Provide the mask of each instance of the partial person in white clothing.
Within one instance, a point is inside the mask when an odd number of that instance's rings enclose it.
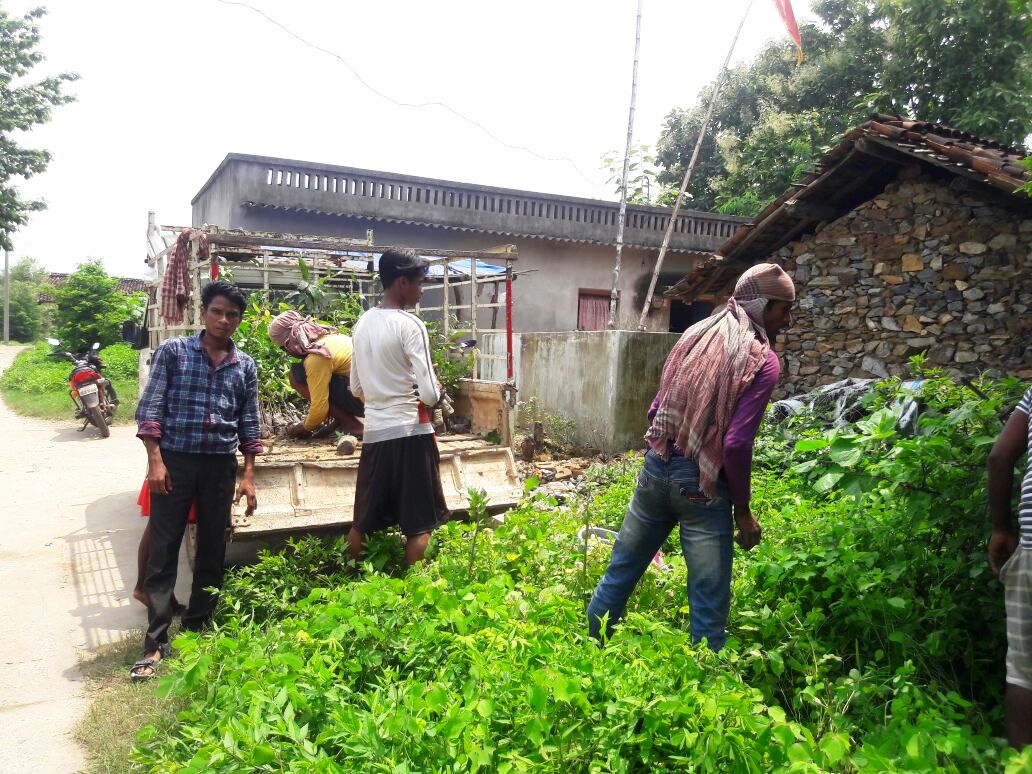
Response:
[[[992,533],[988,548],[988,557],[991,570],[1003,581],[1008,645],[1006,660],[1006,688],[1004,702],[1007,738],[1010,745],[1020,750],[1032,744],[1032,455],[1028,456],[1021,480],[1017,525],[1014,519],[1012,504],[1015,465],[1032,447],[1032,389],[1029,389],[1012,414],[990,452],[988,467],[988,493]]]
[[[382,253],[378,270],[385,294],[381,305],[362,314],[352,333],[353,355],[351,375],[351,392],[365,403],[365,430],[356,489],[353,526],[348,535],[348,551],[355,561],[361,558],[366,536],[396,524],[406,537],[405,558],[407,566],[423,560],[431,532],[448,518],[440,475],[440,458],[430,414],[442,397],[434,372],[426,327],[419,318],[405,310],[418,304],[429,263],[412,250],[392,249]]]

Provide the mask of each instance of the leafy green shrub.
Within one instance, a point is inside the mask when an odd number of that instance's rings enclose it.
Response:
[[[282,414],[290,415],[307,410],[304,401],[289,385],[288,371],[295,360],[272,342],[268,335],[268,326],[274,316],[293,307],[289,301],[298,301],[305,294],[316,294],[322,314],[317,317],[320,321],[337,328],[341,333],[349,335],[363,311],[361,299],[357,294],[339,293],[320,284],[303,280],[299,288],[282,301],[275,301],[260,293],[251,294],[241,324],[234,337],[235,342],[257,362],[259,383],[259,399],[265,421],[270,424],[272,417]],[[446,339],[435,324],[427,324],[431,342],[431,355],[442,384],[449,395],[456,395],[459,380],[470,375],[472,368],[472,355],[457,357],[450,354],[450,348],[456,345],[464,334],[453,334]]]
[[[587,470],[586,479],[592,486],[591,499],[587,507],[592,525],[614,530],[618,530],[623,520],[628,504],[635,489],[644,458],[638,454],[630,453],[608,465],[596,465]]]
[[[37,298],[36,284],[22,281],[12,281],[10,289],[9,310],[10,338],[15,341],[32,342],[37,340],[41,331],[42,317]]]
[[[54,349],[45,343],[39,343],[34,346],[19,353],[15,358],[12,364],[0,377],[0,385],[6,390],[40,393],[58,391],[66,391],[71,365],[69,361],[48,357]]]
[[[120,313],[124,322],[129,322],[140,327],[145,324],[147,308],[149,301],[149,295],[145,292],[140,292],[122,295],[121,299],[123,307]]]
[[[241,323],[234,337],[235,344],[253,358],[257,366],[259,401],[264,421],[269,424],[273,415],[282,413],[292,408],[297,412],[303,405],[303,399],[289,386],[288,374],[291,364],[296,361],[273,342],[268,335],[268,326],[274,316],[289,307],[283,303],[274,308],[268,298],[260,293],[253,293],[249,298]]]
[[[122,342],[101,349],[98,354],[105,365],[104,374],[112,380],[124,380],[137,379],[139,374],[139,351],[133,349],[129,344]]]
[[[116,291],[118,279],[107,274],[100,260],[88,260],[80,264],[57,291],[58,325],[57,337],[68,351],[80,351],[99,341],[102,347],[119,342],[121,335],[121,328],[127,317],[127,304],[124,296]]]
[[[576,533],[585,521],[615,526],[631,494],[639,460],[627,457],[610,470],[592,469],[590,497],[569,507],[535,494],[507,515],[503,526],[478,532],[475,563],[469,561],[474,524],[449,523],[432,537],[429,562],[403,574],[396,540],[382,536],[364,578],[350,578],[343,545],[308,539],[229,578],[214,634],[182,636],[159,689],[188,703],[171,733],[145,727],[133,758],[148,771],[592,771],[1023,771],[1032,758],[1005,750],[992,733],[999,728],[1003,657],[1001,588],[985,569],[984,474],[977,462],[1004,406],[1012,405],[1022,386],[1010,381],[976,384],[987,400],[942,378],[932,378],[921,391],[926,410],[914,436],[899,435],[880,411],[892,411],[899,391],[893,383],[884,384],[863,421],[828,434],[801,426],[804,440],[782,455],[760,456],[754,482],[754,509],[765,528],[764,543],[735,561],[729,643],[719,655],[693,649],[687,635],[684,563],[647,571],[629,604],[627,619],[602,648],[584,638],[584,606],[608,559],[605,550],[584,552]],[[841,474],[828,486],[821,483],[828,470]]]
[[[726,765],[748,772],[788,765],[794,756],[830,762],[810,733],[763,703],[762,695],[720,666],[718,658],[689,648],[686,633],[634,616],[625,627],[626,637],[603,650],[580,636],[583,601],[576,592],[575,520],[558,519],[559,541],[550,541],[548,503],[538,500],[517,511],[500,530],[482,532],[472,578],[468,561],[472,525],[451,523],[435,539],[436,561],[402,578],[375,573],[363,581],[318,587],[288,602],[272,601],[275,612],[259,624],[239,599],[272,594],[255,583],[230,582],[224,607],[231,610],[214,638],[180,637],[176,673],[163,679],[161,690],[192,699],[172,737],[145,728],[134,760],[156,772],[189,765],[224,771],[245,770],[587,770],[594,760],[615,771]]]
[[[39,343],[18,354],[11,366],[0,378],[0,385],[5,389],[36,393],[55,392],[66,392],[71,368],[70,360],[51,357],[54,348],[45,343]],[[137,379],[138,375],[138,353],[127,344],[121,343],[100,350],[99,354],[106,367],[103,373],[113,381]]]
[[[468,331],[452,331],[448,336],[444,335],[443,327],[439,323],[426,322],[431,351],[431,358],[438,378],[446,393],[453,398],[457,395],[459,380],[472,376],[474,356],[471,352],[463,355],[453,351],[469,335]],[[457,319],[453,324],[453,328],[458,325]]]
[[[43,342],[17,355],[11,366],[0,378],[0,386],[10,407],[19,413],[47,418],[61,418],[71,415],[72,405],[68,394],[68,379],[72,366],[68,360],[50,357],[53,348]],[[100,350],[99,355],[107,367],[103,372],[111,381],[121,401],[115,421],[132,422],[138,391],[138,353],[126,344],[120,343]]]

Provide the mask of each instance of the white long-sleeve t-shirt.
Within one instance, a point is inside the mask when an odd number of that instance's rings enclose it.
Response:
[[[364,401],[364,442],[375,443],[413,435],[430,434],[434,432],[426,407],[436,406],[440,398],[434,373],[426,327],[418,317],[402,310],[376,307],[363,313],[352,331],[353,354],[350,385],[353,394]]]

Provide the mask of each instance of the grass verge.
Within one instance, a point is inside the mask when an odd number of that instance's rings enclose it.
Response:
[[[17,414],[47,419],[64,419],[73,417],[72,401],[67,392],[55,392],[33,393],[0,388],[5,403]],[[111,380],[121,401],[112,424],[116,425],[132,423],[136,408],[138,393],[138,382],[134,380]]]
[[[72,417],[73,407],[68,392],[68,376],[71,370],[70,362],[50,357],[52,350],[45,342],[21,351],[0,378],[0,392],[8,406],[18,414],[49,419],[65,419]],[[112,381],[121,402],[113,424],[125,424],[133,421],[138,395],[138,353],[126,344],[116,344],[101,350],[99,354],[106,365],[104,375]]]
[[[157,679],[142,683],[132,683],[128,677],[128,669],[138,657],[142,633],[134,632],[120,642],[104,647],[91,659],[80,665],[91,704],[75,729],[75,737],[87,753],[87,771],[91,774],[118,774],[138,771],[129,759],[139,729],[148,723],[164,732],[171,729],[185,701],[169,698],[163,699],[156,696]]]

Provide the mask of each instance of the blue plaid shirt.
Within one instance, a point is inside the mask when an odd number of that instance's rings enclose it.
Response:
[[[239,350],[231,342],[228,354],[216,368],[202,346],[203,331],[196,336],[172,338],[162,343],[154,352],[149,380],[137,408],[138,437],[160,439],[160,449],[178,452],[214,454],[233,454],[238,446],[244,454],[262,454],[257,397],[257,368],[252,358]]]

